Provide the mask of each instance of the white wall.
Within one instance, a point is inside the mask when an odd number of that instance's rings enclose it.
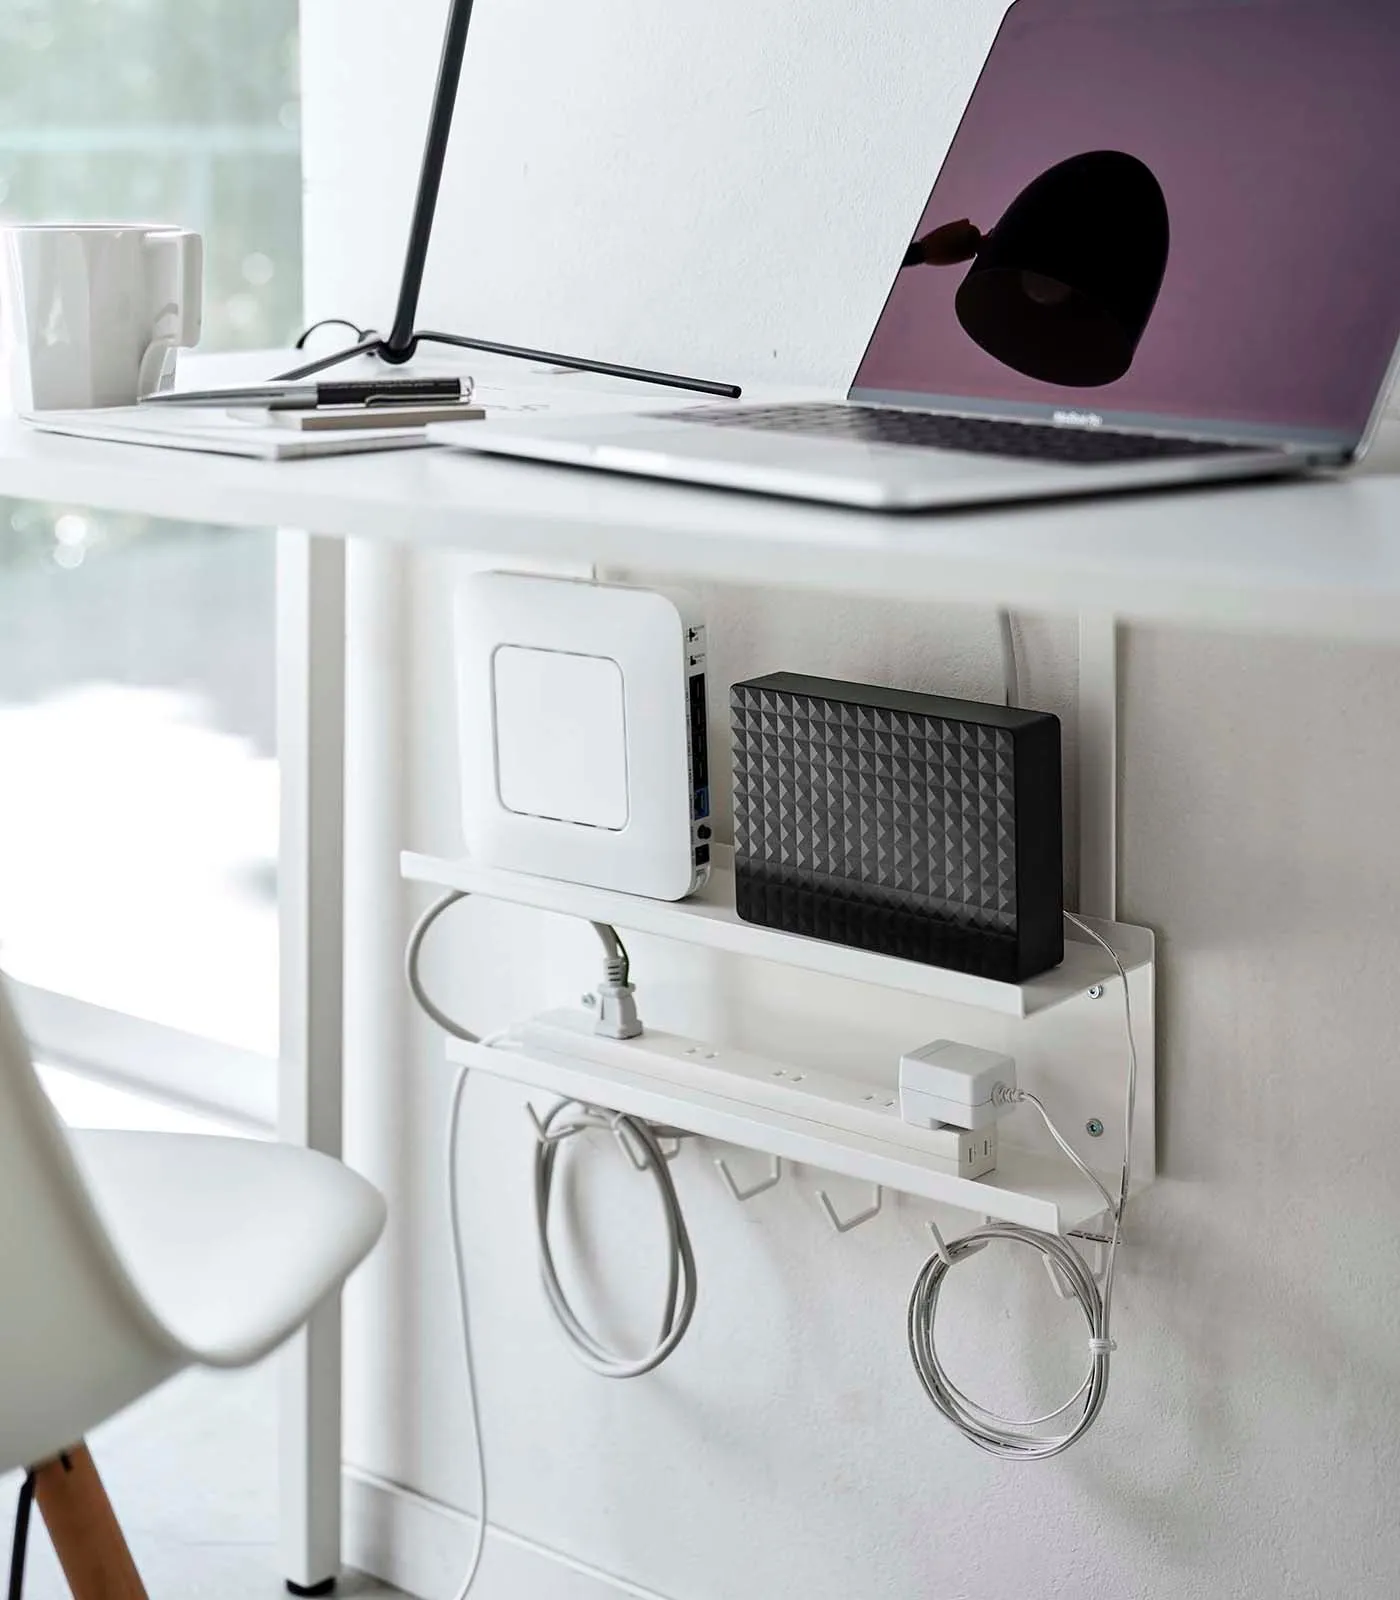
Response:
[[[1400,1583],[1400,1535],[1390,1511],[1400,1452],[1400,1285],[1397,1040],[1395,653],[1134,628],[1125,643],[1123,915],[1162,931],[1161,1148],[1164,1176],[1137,1212],[1124,1271],[1110,1402],[1091,1438],[1055,1464],[996,1465],[950,1434],[921,1399],[902,1346],[903,1299],[924,1252],[921,1207],[902,1202],[869,1228],[837,1241],[812,1206],[813,1172],[740,1210],[692,1149],[676,1169],[701,1259],[701,1308],[688,1343],[658,1376],[610,1385],[575,1368],[544,1316],[533,1267],[526,1175],[529,1141],[515,1091],[474,1083],[463,1174],[495,1521],[525,1542],[492,1544],[481,1600],[652,1592],[678,1600],[1050,1600],[1390,1597]],[[683,8],[665,0],[482,0],[430,286],[430,319],[487,334],[732,375],[841,382],[851,369],[1001,8],[990,0],[717,1]],[[435,554],[401,573],[381,554],[357,571],[356,898],[351,1133],[356,1157],[392,1191],[392,1242],[354,1292],[348,1452],[358,1467],[453,1506],[475,1505],[446,1253],[440,1150],[447,1082],[437,1039],[398,1009],[395,953],[412,898],[392,885],[397,847],[457,848],[447,593],[461,560]],[[384,320],[390,300],[442,4],[305,0],[310,310]],[[989,695],[995,686],[992,618],[983,612],[712,589],[715,682],[779,666]],[[949,1307],[956,1369],[990,1399],[1044,1399],[1073,1364],[1079,1337],[1038,1273],[984,1257],[961,1271]],[[466,905],[430,964],[440,991],[483,1028],[581,988],[595,965],[586,935],[516,910]],[[649,1017],[769,1038],[789,1009],[882,1036],[894,1025],[882,999],[641,944],[635,955]],[[356,1492],[352,1548],[437,1593],[465,1546],[454,1524],[394,1517],[387,1496]],[[634,1314],[655,1282],[653,1215],[601,1149],[587,1216],[603,1228],[605,1275]],[[1027,695],[1071,720],[1074,629],[1069,619],[1023,619]],[[639,1586],[624,1592],[562,1565],[520,1564],[530,1541]]]

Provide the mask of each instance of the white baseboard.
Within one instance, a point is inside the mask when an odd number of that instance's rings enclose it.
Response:
[[[346,1468],[343,1483],[343,1550],[345,1563],[424,1600],[454,1600],[469,1561],[477,1524],[473,1517],[359,1469]],[[611,1575],[493,1524],[489,1529],[481,1570],[471,1600],[664,1600],[664,1596]]]

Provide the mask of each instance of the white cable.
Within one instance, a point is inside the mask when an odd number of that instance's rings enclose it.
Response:
[[[907,1327],[910,1354],[925,1391],[936,1408],[976,1446],[1003,1459],[1049,1459],[1067,1449],[1092,1426],[1106,1397],[1112,1343],[1110,1320],[1116,1261],[1129,1193],[1138,1068],[1128,977],[1120,957],[1108,942],[1078,916],[1067,912],[1065,918],[1101,947],[1112,961],[1122,986],[1127,1052],[1123,1129],[1124,1145],[1118,1195],[1114,1197],[1062,1136],[1038,1098],[1015,1090],[1006,1094],[1004,1103],[1023,1100],[1035,1107],[1058,1145],[1099,1191],[1112,1218],[1102,1290],[1077,1250],[1065,1238],[1017,1225],[994,1223],[972,1230],[930,1257],[919,1273],[909,1300]],[[952,1382],[937,1353],[935,1330],[939,1293],[948,1273],[961,1260],[1000,1239],[1037,1251],[1059,1274],[1084,1315],[1088,1334],[1089,1369],[1070,1398],[1055,1410],[1035,1418],[1006,1420],[974,1401]],[[1061,1432],[1040,1432],[1078,1406],[1078,1417]]]
[[[1008,609],[1000,609],[997,613],[1003,685],[1004,705],[1013,708],[1019,706],[1020,698],[1018,664],[1012,614]]]
[[[1112,961],[1120,982],[1128,1053],[1128,1068],[1125,1089],[1124,1112],[1124,1145],[1118,1201],[1105,1271],[1104,1296],[1106,1307],[1111,1298],[1117,1250],[1130,1190],[1132,1144],[1138,1077],[1138,1062],[1128,976],[1118,953],[1096,930],[1074,913],[1064,912],[1065,918],[1100,947]]]
[[[405,977],[411,993],[422,1010],[439,1027],[452,1036],[469,1043],[479,1043],[478,1036],[468,1030],[438,1006],[425,991],[418,969],[422,945],[427,934],[442,914],[455,904],[467,897],[466,891],[453,891],[446,893],[428,907],[418,919],[410,933],[405,951],[404,966]]]
[[[947,1246],[947,1258],[935,1252],[922,1268],[911,1295],[908,1316],[909,1349],[917,1372],[932,1403],[966,1437],[984,1451],[1008,1459],[1046,1459],[1068,1448],[1096,1420],[1107,1389],[1110,1344],[1102,1298],[1084,1260],[1069,1242],[1057,1236],[1012,1224],[994,1223],[972,1230]],[[1090,1336],[1090,1365],[1085,1377],[1065,1404],[1042,1416],[1028,1419],[1003,1419],[971,1399],[952,1382],[938,1356],[935,1333],[938,1298],[945,1277],[959,1262],[996,1240],[1007,1240],[1032,1248],[1054,1265],[1083,1311]],[[1083,1399],[1078,1419],[1062,1433],[1045,1434],[1035,1431],[1074,1408]]]
[[[415,1000],[428,1017],[448,1034],[469,1043],[481,1042],[476,1035],[465,1028],[434,1002],[425,990],[418,970],[422,946],[427,934],[442,914],[452,906],[468,896],[466,891],[453,890],[446,893],[428,907],[413,926],[406,945],[404,967],[406,981]],[[627,984],[630,972],[630,957],[620,938],[610,925],[594,922],[593,927],[604,947],[608,981]]]
[[[462,1106],[471,1069],[463,1065],[458,1071],[452,1090],[447,1137],[448,1198],[457,1292],[471,1422],[471,1436],[479,1483],[479,1517],[466,1573],[454,1600],[466,1600],[478,1574],[484,1553],[488,1524],[487,1473],[472,1336],[457,1173],[457,1144]]]
[[[1029,1104],[1038,1112],[1051,1136],[1060,1149],[1103,1198],[1105,1209],[1113,1213],[1119,1203],[1094,1172],[1083,1160],[1061,1133],[1038,1096],[1020,1089],[1008,1089],[998,1086],[993,1095],[994,1103],[1004,1105]]]
[[[454,1600],[467,1600],[480,1571],[488,1528],[488,1484],[471,1320],[461,1212],[457,1154],[462,1109],[471,1068],[461,1066],[451,1089],[446,1151],[449,1216],[459,1314],[470,1414],[471,1442],[479,1482],[479,1517],[467,1570]],[[695,1302],[695,1268],[689,1237],[656,1131],[648,1124],[626,1117],[627,1131],[646,1153],[663,1196],[672,1248],[667,1308],[667,1321],[675,1320],[677,1298],[680,1303],[679,1323],[637,1370],[650,1371],[668,1356],[688,1328]],[[445,912],[468,895],[465,891],[449,891],[432,903],[415,922],[405,948],[404,975],[415,1001],[433,1022],[451,1036],[468,1043],[493,1043],[499,1034],[482,1040],[440,1007],[426,991],[419,968],[422,948],[427,934]],[[608,981],[627,984],[631,960],[620,938],[608,924],[593,923],[605,950]],[[571,1339],[574,1334],[560,1310],[569,1311],[561,1293],[550,1301]],[[551,1277],[553,1264],[542,1225],[541,1263]],[[561,1102],[544,1121],[546,1131],[567,1102]],[[602,1113],[616,1130],[618,1119],[612,1113]],[[677,1283],[683,1277],[686,1293],[678,1296]],[[568,1311],[569,1318],[586,1338],[587,1334]],[[633,1375],[615,1370],[610,1376]]]
[[[488,1524],[488,1485],[471,1322],[459,1192],[457,1147],[462,1107],[471,1068],[462,1065],[452,1086],[447,1130],[446,1159],[449,1216],[459,1314],[470,1412],[471,1438],[479,1485],[479,1515],[467,1571],[456,1593],[455,1600],[466,1600],[479,1572],[484,1553]],[[463,891],[452,891],[439,898],[419,917],[410,934],[405,953],[405,977],[416,1002],[439,1027],[460,1040],[477,1044],[479,1038],[438,1007],[424,989],[418,969],[422,944],[429,930],[446,910],[467,896]]]
[[[615,1379],[633,1378],[654,1371],[672,1354],[689,1329],[697,1298],[696,1265],[687,1226],[656,1129],[644,1120],[574,1101],[560,1101],[541,1121],[534,1167],[534,1186],[537,1240],[542,1281],[551,1308],[579,1361],[597,1375]],[[559,1280],[549,1236],[549,1219],[556,1166],[561,1148],[569,1138],[592,1127],[610,1130],[635,1166],[652,1176],[660,1200],[667,1234],[667,1283],[657,1339],[650,1350],[633,1357],[610,1350],[585,1326],[574,1311]]]

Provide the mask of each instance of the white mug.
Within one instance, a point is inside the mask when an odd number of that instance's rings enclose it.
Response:
[[[200,235],[161,224],[19,225],[0,226],[0,366],[9,384],[9,409],[21,412],[128,405],[173,384],[177,348],[198,343],[202,306],[202,241]]]

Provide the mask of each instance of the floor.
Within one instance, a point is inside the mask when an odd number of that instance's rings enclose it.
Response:
[[[276,1371],[271,1363],[245,1374],[185,1374],[99,1429],[91,1440],[93,1453],[152,1600],[273,1600],[286,1595],[276,1561]],[[30,1544],[25,1600],[68,1600],[69,1593],[37,1516]],[[336,1591],[347,1600],[394,1600],[399,1594],[359,1575],[346,1575]],[[19,1476],[0,1477],[0,1536],[7,1561]]]

